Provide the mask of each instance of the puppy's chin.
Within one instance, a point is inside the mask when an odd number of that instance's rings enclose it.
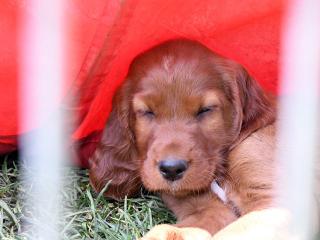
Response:
[[[201,182],[201,184],[194,183],[192,184],[188,184],[188,180],[187,179],[183,179],[171,182],[164,179],[159,180],[161,181],[154,181],[150,182],[146,179],[141,178],[146,189],[153,192],[164,193],[174,196],[178,197],[182,197],[203,192],[210,188],[210,185],[213,180],[214,179],[210,180],[209,179],[207,183]]]
[[[198,188],[190,189],[192,188],[186,189],[179,189],[169,188],[158,192],[162,193],[165,193],[179,198],[191,195],[198,194],[202,192],[206,191],[210,188],[210,184],[206,185],[208,186],[202,186]]]

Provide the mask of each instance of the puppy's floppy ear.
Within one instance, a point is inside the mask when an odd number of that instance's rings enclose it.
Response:
[[[233,145],[234,146],[239,142],[246,138],[250,134],[258,129],[263,127],[275,121],[275,105],[271,101],[271,100],[264,92],[260,86],[248,73],[241,65],[236,63],[232,61],[227,60],[225,63],[227,68],[230,75],[228,79],[228,89],[231,94],[231,100],[235,109],[234,108],[235,132],[237,133],[236,140]]]
[[[138,169],[138,164],[136,160],[136,152],[134,140],[134,136],[130,129],[130,119],[131,117],[129,99],[130,95],[127,84],[124,84],[117,92],[113,100],[112,111],[110,115],[103,134],[102,139],[90,161],[90,169],[89,173],[90,177],[90,181],[96,191],[101,191],[107,182],[111,180],[106,192],[105,195],[114,199],[120,199],[127,195],[132,195],[138,192],[141,185]]]

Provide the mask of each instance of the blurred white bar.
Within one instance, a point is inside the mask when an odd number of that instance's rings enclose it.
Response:
[[[282,195],[281,202],[282,206],[289,208],[293,215],[292,231],[298,239],[312,239],[312,226],[313,202],[314,172],[316,156],[317,137],[319,131],[320,87],[320,0],[295,0],[288,3],[289,8],[284,23],[282,45],[282,71],[280,75],[281,84],[280,89],[280,93],[281,99],[280,103],[279,128],[279,150],[277,156],[278,160],[282,162],[283,166],[280,173],[282,180],[282,184],[279,188]]]
[[[29,196],[26,200],[28,206],[24,214],[30,218],[23,228],[32,229],[31,239],[60,239],[57,225],[62,205],[59,198],[59,190],[62,185],[61,178],[61,168],[66,160],[65,149],[66,144],[63,125],[63,116],[59,108],[59,103],[62,99],[62,86],[65,75],[63,67],[64,59],[64,36],[62,16],[62,6],[63,0],[28,0],[24,15],[20,23],[21,29],[19,42],[21,67],[20,72],[20,127],[22,131],[34,129],[19,139],[23,159],[26,170],[22,179],[26,182],[23,189],[30,189]]]

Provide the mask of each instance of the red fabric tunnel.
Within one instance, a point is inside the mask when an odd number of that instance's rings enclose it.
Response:
[[[124,79],[131,61],[139,53],[165,40],[177,38],[187,38],[199,41],[211,49],[244,65],[257,81],[268,91],[276,93],[277,89],[278,66],[281,26],[285,5],[284,1],[266,0],[248,0],[244,1],[232,0],[128,0],[124,1],[112,0],[71,1],[67,0],[64,7],[64,13],[67,17],[69,43],[72,47],[69,54],[73,56],[72,61],[68,64],[70,80],[65,89],[66,97],[70,94],[76,94],[78,101],[74,106],[68,106],[67,111],[78,118],[71,137],[74,145],[79,146],[80,157],[78,163],[87,167],[87,158],[94,149],[94,142],[98,141],[112,107],[111,102],[114,92]],[[26,1],[0,1],[0,27],[1,31],[0,58],[0,153],[5,153],[17,149],[17,136],[24,133],[20,132],[18,126],[18,100],[19,54],[17,44],[17,40],[19,36],[19,20],[22,12],[33,18],[33,7]],[[62,106],[65,99],[61,99]]]

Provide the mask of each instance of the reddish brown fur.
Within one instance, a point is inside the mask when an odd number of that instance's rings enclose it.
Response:
[[[274,119],[274,110],[259,86],[240,65],[218,55],[196,42],[185,40],[173,40],[158,46],[138,56],[131,65],[126,81],[117,93],[113,101],[113,110],[107,124],[102,141],[91,160],[90,180],[97,191],[101,190],[108,180],[113,180],[105,195],[117,199],[136,193],[142,183],[147,189],[160,193],[168,206],[178,216],[178,226],[191,226],[204,228],[213,233],[237,218],[233,208],[235,205],[241,215],[253,210],[270,206],[274,193],[273,155],[274,145]],[[159,161],[169,156],[185,159],[190,166],[181,180],[170,182],[163,178],[158,169]],[[226,188],[230,203],[223,204],[210,190],[210,184],[214,179]],[[204,107],[211,107],[210,111],[197,115],[198,111]],[[150,114],[151,109],[154,114]]]

